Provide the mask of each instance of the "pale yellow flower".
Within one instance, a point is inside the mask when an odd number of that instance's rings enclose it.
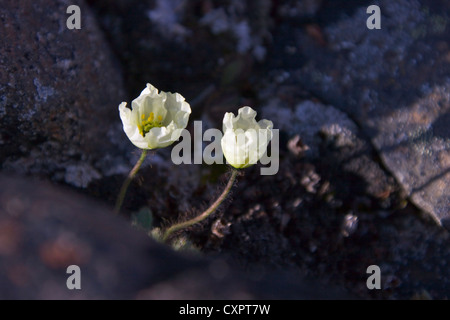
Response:
[[[238,169],[248,167],[256,163],[263,156],[272,137],[272,133],[273,125],[272,121],[265,120],[256,121],[257,112],[250,107],[246,106],[239,109],[237,117],[232,113],[226,113],[223,120],[223,129],[224,135],[221,141],[222,150],[227,161],[230,165]]]
[[[182,131],[187,126],[191,110],[190,105],[186,102],[184,97],[178,93],[173,93],[159,92],[152,84],[147,84],[147,86],[136,99],[132,100],[132,109],[126,108],[127,102],[122,102],[119,106],[120,117],[122,121],[124,130],[127,136],[134,145],[142,149],[151,149],[167,147],[179,139]]]

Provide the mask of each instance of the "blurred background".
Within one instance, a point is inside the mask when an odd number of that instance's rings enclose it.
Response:
[[[450,238],[450,92],[449,1],[439,0],[387,1],[339,0],[88,0],[84,1],[46,0],[16,2],[7,0],[0,10],[0,285],[1,298],[235,298],[280,298],[444,299],[450,297]],[[210,219],[179,234],[182,246],[195,254],[176,253],[153,242],[147,233],[172,221],[195,215],[219,195],[228,175],[226,165],[174,165],[170,159],[171,147],[151,152],[126,196],[121,220],[110,212],[122,182],[140,155],[125,136],[116,108],[123,101],[131,102],[150,82],[160,90],[182,93],[193,109],[188,130],[193,130],[193,121],[201,119],[204,129],[221,128],[223,115],[247,105],[258,111],[258,117],[272,120],[280,133],[280,170],[275,176],[261,176],[259,164],[245,170],[229,199]],[[65,289],[65,268],[69,264],[78,264],[86,270],[87,290],[75,294]],[[368,265],[379,265],[382,273],[382,290],[368,290],[366,285]],[[67,6],[74,4],[81,8],[81,30],[66,28]],[[369,5],[381,7],[381,30],[366,28]]]

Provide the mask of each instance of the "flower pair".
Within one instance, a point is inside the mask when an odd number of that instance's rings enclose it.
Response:
[[[132,101],[132,109],[127,108],[125,101],[119,105],[120,115],[125,133],[134,145],[142,149],[153,149],[167,147],[180,138],[182,130],[186,128],[191,112],[190,106],[182,95],[174,93],[159,92],[152,84],[147,84],[146,88],[141,92],[140,96]],[[247,106],[239,109],[237,117],[232,113],[226,113],[223,120],[223,130],[224,134],[221,140],[221,147],[227,162],[235,168],[245,168],[257,162],[263,156],[272,137],[273,122],[266,120],[256,121],[256,111]]]

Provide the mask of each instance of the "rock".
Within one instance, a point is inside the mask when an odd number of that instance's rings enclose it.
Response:
[[[374,159],[376,158],[374,151],[356,124],[343,112],[332,106],[326,106],[321,103],[308,100],[298,103],[292,110],[288,105],[288,101],[295,98],[286,96],[283,86],[279,87],[275,86],[271,94],[273,98],[263,109],[264,118],[270,119],[274,122],[274,126],[278,128],[294,139],[298,136],[304,149],[303,156],[317,165],[322,167],[323,176],[340,184],[339,192],[351,201],[357,195],[369,195],[375,198],[388,197],[390,193],[398,189],[392,180]],[[358,179],[350,178],[358,176]],[[355,181],[361,181],[358,185]],[[312,186],[308,186],[311,190]]]
[[[320,156],[319,148],[322,139],[319,134],[322,131],[326,131],[333,135],[337,135],[341,133],[341,142],[339,143],[341,147],[347,146],[352,144],[354,139],[358,134],[358,129],[354,122],[343,112],[331,106],[326,106],[319,102],[315,102],[308,100],[299,103],[291,110],[286,102],[278,97],[283,88],[276,88],[272,96],[274,97],[263,109],[263,116],[274,121],[276,127],[286,132],[291,136],[295,134],[299,134],[302,140],[309,148],[307,156],[315,158]]]
[[[54,187],[46,182],[32,181],[17,177],[0,174],[0,185],[9,187],[0,189],[0,299],[239,299],[262,299],[341,298],[350,297],[344,292],[331,288],[324,290],[317,282],[303,280],[294,273],[284,272],[272,272],[254,277],[237,270],[223,256],[207,260],[197,255],[179,254],[156,242],[140,230],[130,226],[128,222],[113,214],[109,209],[72,191]],[[81,290],[68,290],[66,286],[66,268],[71,265],[78,265],[81,270]]]
[[[126,100],[120,71],[101,32],[97,26],[88,6],[82,1],[54,1],[41,0],[19,4],[9,1],[0,8],[1,27],[0,52],[0,120],[2,124],[0,130],[0,165],[3,170],[41,176],[82,188],[106,174],[122,173],[125,162],[123,154],[126,137],[122,135],[117,108],[119,103]],[[69,15],[65,12],[70,4],[80,5],[81,13],[81,30],[70,30],[65,26]]]
[[[193,110],[193,117],[199,118],[207,111],[218,115],[220,122],[224,112],[242,105],[240,92],[248,90],[250,80],[247,76],[257,62],[264,61],[266,54],[271,20],[270,16],[272,1],[261,0],[257,4],[253,1],[232,1],[228,0],[219,2],[203,1],[169,0],[141,1],[105,0],[95,1],[89,1],[109,39],[124,66],[127,88],[132,95],[136,95],[141,91],[142,83],[149,81],[162,90],[179,92],[190,102]]]
[[[373,1],[381,8],[381,30],[369,30],[366,26],[367,6],[353,5],[351,15],[341,15],[336,11],[330,19],[322,15],[321,24],[316,31],[325,42],[317,41],[317,35],[287,23],[283,26],[295,41],[295,50],[282,51],[282,47],[292,43],[279,44],[280,49],[274,57],[280,69],[289,71],[290,81],[300,83],[306,90],[350,115],[373,143],[385,165],[393,174],[414,203],[444,226],[450,217],[450,147],[449,143],[450,81],[449,45],[447,39],[449,27],[448,19],[449,3],[444,1],[382,1]],[[302,62],[293,65],[293,57]],[[344,1],[339,2],[345,7]]]

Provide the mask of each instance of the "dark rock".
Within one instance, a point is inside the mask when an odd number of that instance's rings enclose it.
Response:
[[[442,1],[374,1],[369,4],[378,4],[381,9],[381,30],[370,30],[366,28],[367,6],[357,5],[350,16],[335,14],[333,19],[323,19],[318,30],[326,43],[320,45],[307,29],[288,25],[283,27],[296,39],[296,50],[293,55],[302,61],[301,66],[295,65],[296,71],[292,71],[288,60],[281,56],[274,57],[279,68],[290,70],[290,81],[296,81],[319,98],[349,114],[358,124],[364,133],[369,136],[385,165],[397,179],[416,205],[430,214],[439,222],[448,217],[450,210],[450,165],[448,117],[450,105],[450,64],[448,59],[450,50],[447,39],[449,27],[448,13],[450,9],[448,2]]]
[[[344,292],[331,288],[325,289],[314,281],[304,281],[295,273],[281,272],[261,273],[256,277],[241,273],[223,258],[205,260],[197,256],[177,253],[154,241],[140,230],[132,227],[124,220],[116,216],[108,209],[69,190],[57,189],[47,183],[0,175],[0,184],[9,186],[0,190],[0,298],[5,299],[211,299],[321,299],[341,299],[349,296]],[[78,265],[81,270],[81,290],[68,290],[66,286],[68,265]]]
[[[273,176],[261,176],[257,167],[245,169],[245,176],[239,178],[237,185],[232,194],[233,201],[226,204],[202,230],[197,227],[190,229],[191,238],[202,245],[203,250],[227,253],[253,272],[275,268],[294,268],[304,274],[320,279],[324,284],[341,285],[360,298],[391,299],[408,299],[425,290],[434,299],[445,299],[449,297],[450,273],[448,267],[450,263],[450,234],[417,210],[414,206],[408,204],[395,190],[376,195],[370,194],[380,186],[396,187],[389,175],[381,169],[367,148],[357,149],[362,137],[352,137],[356,147],[339,149],[333,141],[327,148],[322,149],[319,158],[300,157],[290,154],[288,150],[282,150],[279,172]],[[366,286],[367,274],[365,269],[373,263],[381,268],[382,290],[368,290]],[[217,220],[227,230],[218,235],[215,231]],[[351,162],[345,156],[351,156]]]
[[[127,100],[124,92],[120,69],[113,59],[109,48],[96,24],[88,6],[82,1],[74,1],[69,3],[81,6],[81,30],[69,30],[66,26],[66,21],[70,15],[66,13],[68,5],[66,1],[53,1],[39,0],[20,3],[9,1],[5,2],[0,10],[0,32],[2,36],[0,40],[0,166],[5,170],[36,175],[67,183],[79,187],[85,187],[92,181],[106,175],[123,172],[125,162],[122,155],[126,138],[121,133],[117,107],[121,101]]]
[[[271,21],[270,15],[272,1],[265,0],[257,1],[216,1],[156,0],[152,1],[92,0],[91,4],[111,44],[124,66],[127,88],[132,95],[139,94],[143,83],[149,81],[162,90],[179,92],[190,102],[193,109],[192,116],[198,118],[206,112],[221,121],[224,113],[243,104],[242,93],[246,96],[251,96],[248,76],[254,68],[256,62],[263,61],[266,55]]]

